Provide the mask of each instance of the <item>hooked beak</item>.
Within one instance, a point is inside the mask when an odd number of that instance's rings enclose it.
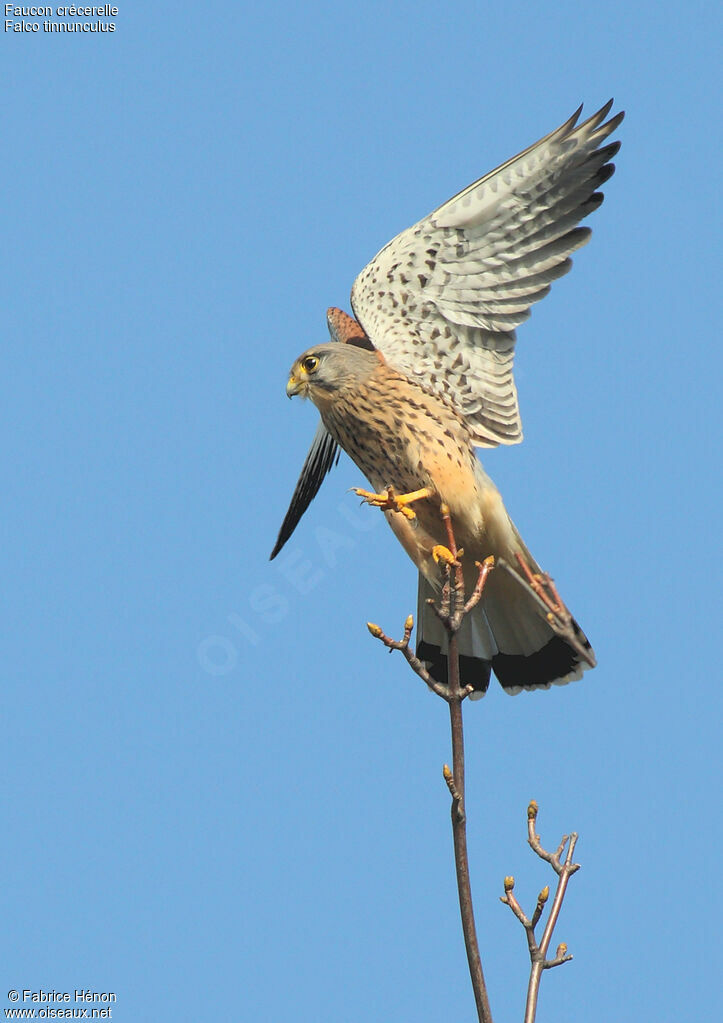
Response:
[[[288,397],[291,398],[299,393],[303,385],[302,382],[297,379],[293,373],[290,374],[286,387],[286,392]]]

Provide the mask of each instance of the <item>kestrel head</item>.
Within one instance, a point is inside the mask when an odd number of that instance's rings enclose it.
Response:
[[[333,400],[335,393],[342,389],[358,386],[360,382],[364,381],[379,363],[376,355],[368,350],[341,343],[327,343],[310,348],[297,359],[292,366],[286,388],[287,396],[300,395],[305,398],[310,398],[318,407],[326,401]]]

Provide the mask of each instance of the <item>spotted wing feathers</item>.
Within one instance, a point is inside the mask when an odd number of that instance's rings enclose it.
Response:
[[[598,189],[615,172],[611,161],[620,143],[602,145],[623,120],[622,112],[605,122],[613,101],[578,126],[581,107],[564,125],[456,195],[427,217],[392,240],[357,277],[352,290],[352,305],[357,320],[390,364],[449,397],[466,416],[478,445],[514,444],[522,438],[513,367],[516,328],[530,316],[530,306],[548,293],[551,283],[571,268],[571,254],[587,242],[591,231],[577,225],[604,200]]]

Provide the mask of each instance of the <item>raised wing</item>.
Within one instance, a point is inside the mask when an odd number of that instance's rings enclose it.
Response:
[[[320,420],[308,454],[305,460],[289,506],[270,557],[271,560],[278,554],[292,534],[301,518],[318,491],[325,477],[339,459],[339,448]],[[327,323],[332,340],[368,348],[373,347],[359,324],[340,309],[330,308],[327,312]]]
[[[614,172],[613,158],[621,143],[601,145],[623,120],[623,112],[605,122],[613,101],[577,127],[581,108],[555,131],[471,185],[386,245],[358,276],[351,291],[354,314],[373,343],[391,365],[451,399],[466,417],[478,446],[519,443],[522,435],[513,370],[515,328],[530,316],[530,306],[548,293],[551,282],[571,269],[570,254],[588,241],[591,231],[576,225],[604,201],[598,189]]]

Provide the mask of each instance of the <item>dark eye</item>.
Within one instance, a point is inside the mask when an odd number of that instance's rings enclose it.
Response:
[[[318,365],[319,359],[314,356],[308,356],[302,360],[301,364],[304,370],[308,373],[314,372]]]

